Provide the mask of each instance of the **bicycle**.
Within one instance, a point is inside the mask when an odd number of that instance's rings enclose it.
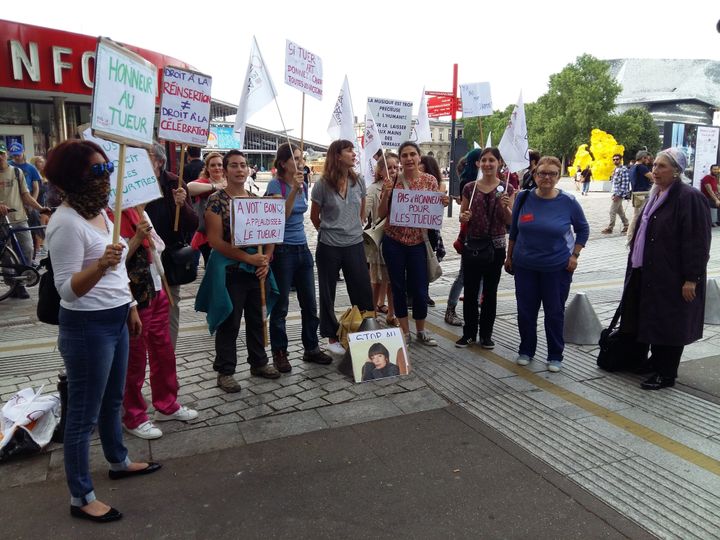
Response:
[[[45,226],[38,226],[22,227],[12,226],[6,214],[0,222],[0,273],[2,277],[0,281],[0,301],[10,297],[18,286],[33,287],[40,281],[40,275],[37,269],[32,265],[32,261],[26,260],[18,239],[15,233],[26,231],[45,229]],[[14,212],[14,209],[8,209],[9,212]]]

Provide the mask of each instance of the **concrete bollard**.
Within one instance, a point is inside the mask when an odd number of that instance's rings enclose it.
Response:
[[[597,345],[603,327],[588,298],[584,292],[578,292],[567,307],[565,312],[563,336],[566,343],[582,345]]]
[[[720,288],[716,279],[708,279],[706,287],[705,309],[704,318],[704,323],[709,324],[716,325],[720,324]]]

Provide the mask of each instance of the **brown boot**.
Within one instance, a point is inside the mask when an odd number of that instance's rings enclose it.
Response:
[[[283,373],[287,373],[291,371],[292,367],[289,362],[286,350],[277,350],[273,352],[273,363],[275,367],[279,372]]]

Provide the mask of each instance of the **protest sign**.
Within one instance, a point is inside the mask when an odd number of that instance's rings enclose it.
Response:
[[[309,95],[319,100],[322,100],[322,85],[323,81],[322,62],[320,57],[289,40],[286,40],[285,75],[285,82],[290,86],[296,88],[305,94]]]
[[[163,72],[158,138],[188,145],[202,147],[206,146],[209,134],[212,77],[200,73],[166,65]]]
[[[381,144],[383,148],[397,148],[404,142],[410,139],[412,124],[412,112],[413,102],[398,100],[370,97],[368,100],[368,106],[376,123],[377,130],[381,138]]]
[[[410,371],[410,365],[406,348],[400,328],[388,328],[348,334],[348,339],[353,368],[354,382],[363,382],[401,375],[407,375]]]
[[[390,225],[440,230],[442,226],[443,214],[443,193],[432,191],[424,191],[400,189],[394,189],[389,220]]]
[[[272,197],[261,198],[253,197],[235,197],[232,203],[232,220],[233,246],[256,246],[266,244],[282,243],[284,238],[285,218],[285,200]]]
[[[460,87],[462,103],[462,113],[464,118],[493,115],[490,87],[490,83],[486,82],[475,83],[461,84]]]
[[[97,46],[95,62],[95,74],[92,105],[91,126],[95,136],[123,144],[152,145],[155,115],[155,102],[157,94],[157,70],[154,65],[136,54],[105,38],[99,38]]]
[[[162,197],[162,193],[147,152],[145,149],[128,147],[126,151],[124,171],[123,192],[121,207],[124,210]],[[114,209],[117,184],[117,176],[119,172],[119,144],[93,136],[90,127],[81,132],[83,139],[96,143],[104,150],[108,157],[115,165],[115,171],[110,175],[111,191],[108,206]]]

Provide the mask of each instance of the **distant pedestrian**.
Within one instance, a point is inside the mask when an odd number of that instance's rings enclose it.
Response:
[[[631,196],[631,188],[628,170],[622,163],[622,156],[619,154],[614,154],[613,161],[615,168],[610,179],[611,201],[610,212],[609,210],[610,220],[608,226],[602,230],[602,234],[611,234],[614,228],[617,216],[619,216],[623,225],[621,232],[623,234],[627,233],[629,225],[623,206],[624,201],[629,200]]]
[[[627,234],[629,238],[632,238],[639,217],[654,180],[651,170],[653,160],[653,156],[648,152],[643,150],[636,153],[636,162],[634,166],[629,169],[629,175],[632,193],[631,198],[631,202],[634,212]]]
[[[713,228],[719,223],[718,214],[718,210],[720,207],[720,194],[718,190],[718,181],[720,178],[720,165],[716,164],[712,164],[709,174],[702,178],[700,186],[701,190],[707,199],[708,204],[710,208],[711,218]]]
[[[582,178],[582,195],[586,196],[590,189],[590,183],[592,179],[592,173],[591,169],[588,164],[583,170],[581,174]]]

